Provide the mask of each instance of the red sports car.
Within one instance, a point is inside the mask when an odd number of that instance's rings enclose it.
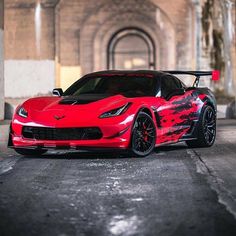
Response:
[[[189,147],[209,147],[214,143],[216,134],[216,103],[213,93],[207,88],[197,88],[200,76],[213,75],[213,80],[218,76],[218,72],[174,71],[102,71],[86,75],[74,83],[64,92],[60,89],[53,89],[53,96],[32,98],[26,101],[22,105],[18,106],[12,120],[10,127],[8,146],[14,148],[16,152],[25,155],[39,155],[44,153],[49,149],[53,149],[104,150],[131,150],[135,156],[145,156],[151,153],[155,146],[164,145],[181,141],[185,141]],[[187,87],[174,75],[178,74],[189,74],[196,77],[193,87]]]

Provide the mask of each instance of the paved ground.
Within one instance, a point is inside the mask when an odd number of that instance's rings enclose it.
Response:
[[[57,152],[41,157],[26,158],[6,149],[7,125],[0,125],[0,235],[58,235],[62,236],[69,235],[144,235],[199,236],[236,235],[236,120],[219,120],[217,140],[214,146],[207,149],[189,149],[183,144],[179,144],[168,147],[159,148],[151,155],[145,158],[136,158],[115,157],[109,154],[103,154],[99,155]]]

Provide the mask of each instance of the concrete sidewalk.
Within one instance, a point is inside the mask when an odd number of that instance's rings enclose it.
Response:
[[[226,113],[227,105],[217,105],[217,118],[220,119],[226,118]]]

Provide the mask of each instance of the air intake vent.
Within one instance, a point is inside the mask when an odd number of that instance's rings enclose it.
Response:
[[[102,134],[101,130],[97,127],[74,128],[56,128],[36,127],[32,127],[24,126],[22,132],[23,137],[26,138],[40,140],[96,140],[101,138]]]

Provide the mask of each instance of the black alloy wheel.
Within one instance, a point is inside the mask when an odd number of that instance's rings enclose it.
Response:
[[[152,119],[147,113],[141,112],[140,112],[137,117],[134,124],[132,132],[131,143],[131,149],[133,153],[137,156],[146,156],[150,154],[153,150],[155,146],[156,140],[156,131],[154,123]]]
[[[193,140],[187,141],[186,142],[189,147],[209,147],[213,145],[215,140],[216,134],[216,113],[214,109],[210,106],[207,106],[203,108],[203,109],[201,117],[199,121],[198,132],[197,140]]]
[[[216,132],[216,116],[214,110],[210,107],[208,107],[205,112],[205,118],[203,122],[204,122],[203,126],[204,128],[204,132],[205,140],[207,145],[210,146],[214,143]]]

